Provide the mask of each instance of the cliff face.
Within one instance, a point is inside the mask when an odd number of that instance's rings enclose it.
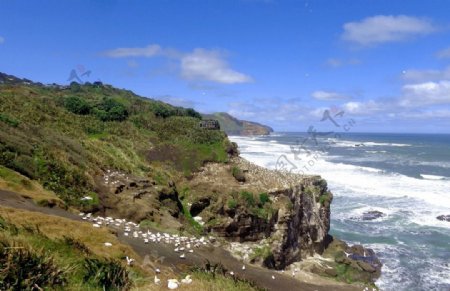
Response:
[[[299,185],[274,193],[275,197],[284,196],[288,198],[288,203],[284,204],[279,210],[278,219],[275,224],[272,236],[275,238],[272,244],[273,264],[276,269],[283,269],[288,265],[303,258],[314,255],[314,253],[322,254],[328,243],[328,232],[330,228],[330,203],[332,199],[332,195],[327,189],[325,181],[316,176],[302,180]]]
[[[218,120],[220,124],[221,130],[225,131],[229,135],[242,135],[246,136],[251,135],[267,135],[274,131],[271,127],[254,122],[242,120],[240,120],[226,113],[221,112],[221,113],[208,114],[202,116],[205,118]]]
[[[327,236],[330,226],[330,203],[333,195],[328,191],[326,182],[318,176],[304,177],[297,175],[281,173],[267,170],[249,163],[241,159],[236,159],[233,165],[225,166],[214,164],[207,165],[191,182],[192,191],[197,193],[204,192],[199,199],[205,199],[209,188],[212,193],[217,192],[221,194],[209,196],[211,200],[207,207],[199,213],[210,231],[215,235],[226,238],[230,241],[241,242],[259,242],[264,239],[263,245],[267,250],[266,265],[273,268],[282,269],[291,263],[316,253],[322,253],[327,243]],[[231,174],[236,167],[240,169],[246,177],[245,183],[237,181]]]

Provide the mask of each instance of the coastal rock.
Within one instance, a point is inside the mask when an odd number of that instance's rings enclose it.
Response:
[[[450,222],[450,215],[441,215],[437,216],[437,218],[438,220]]]
[[[374,220],[384,216],[386,215],[382,212],[375,210],[371,210],[373,211],[368,211],[363,213],[361,219],[364,220],[368,221],[369,220]]]

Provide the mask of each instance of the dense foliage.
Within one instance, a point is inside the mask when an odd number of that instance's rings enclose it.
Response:
[[[19,84],[12,85],[1,84],[0,91],[0,164],[39,182],[72,205],[79,205],[82,196],[92,192],[96,186],[92,177],[109,169],[115,169],[137,175],[148,175],[153,167],[159,167],[159,163],[163,162],[172,169],[189,175],[206,161],[223,161],[227,160],[226,149],[229,143],[224,134],[218,131],[204,130],[199,127],[200,114],[194,110],[177,107],[158,101],[138,96],[129,91],[117,89],[104,84],[72,84],[66,87]]]

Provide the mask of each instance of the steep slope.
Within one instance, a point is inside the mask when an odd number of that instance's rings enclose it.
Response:
[[[219,121],[221,129],[229,135],[245,135],[243,136],[252,135],[267,135],[274,131],[271,127],[254,122],[242,120],[238,120],[238,119],[232,116],[227,113],[222,112],[220,113],[209,114],[205,114],[202,116],[206,119],[215,119]]]

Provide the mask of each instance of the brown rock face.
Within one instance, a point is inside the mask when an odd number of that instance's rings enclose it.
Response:
[[[327,238],[330,225],[330,203],[332,199],[332,194],[327,191],[327,187],[325,181],[318,177],[305,178],[299,185],[294,187],[277,193],[278,196],[285,196],[288,200],[287,205],[279,209],[279,217],[275,224],[274,228],[272,248],[275,269],[281,269],[294,262],[306,257],[314,255],[314,253],[322,253],[326,247],[328,242]],[[320,203],[320,197],[327,197],[327,203]]]

